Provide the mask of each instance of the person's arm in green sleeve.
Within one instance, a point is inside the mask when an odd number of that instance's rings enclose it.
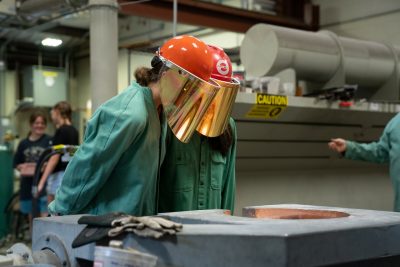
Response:
[[[366,144],[364,143],[359,143],[352,141],[346,141],[346,150],[343,156],[348,159],[359,160],[378,163],[385,163],[389,161],[389,142],[388,137],[385,133],[378,142],[374,142]]]
[[[145,108],[132,101],[134,97],[124,105],[119,102],[115,103],[115,107],[110,103],[99,112],[97,112],[95,117],[89,122],[84,142],[75,154],[67,168],[61,186],[57,192],[55,200],[49,206],[49,210],[51,214],[75,214],[80,212],[88,205],[105,183],[113,170],[119,159],[129,145],[138,137],[145,127],[146,122],[146,118],[143,111]],[[117,105],[122,107],[117,109]]]
[[[236,185],[235,173],[236,153],[236,144],[237,142],[235,122],[231,119],[230,125],[232,129],[232,145],[230,150],[230,154],[227,157],[226,169],[224,173],[225,175],[224,179],[224,183],[222,191],[222,208],[225,209],[230,210],[232,215],[234,211],[235,197]]]
[[[380,137],[379,141],[367,144],[363,144],[351,141],[346,141],[346,149],[344,154],[345,158],[380,163],[384,163],[389,162],[390,158],[389,154],[391,143],[390,135],[392,131],[392,129],[396,123],[398,116],[394,117],[386,126],[381,137]]]
[[[344,140],[339,138],[337,139],[332,139],[329,145],[331,149],[343,154],[345,158],[349,159],[366,161],[370,162],[381,163],[385,163],[389,161],[390,141],[390,134],[392,130],[393,124],[391,120],[385,128],[383,133],[378,142],[364,143],[360,143],[352,141]]]

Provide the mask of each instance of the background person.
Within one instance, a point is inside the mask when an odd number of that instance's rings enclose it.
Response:
[[[167,41],[161,48],[158,55],[154,57],[151,63],[152,69],[141,69],[138,80],[142,84],[134,83],[121,93],[107,101],[98,108],[88,123],[83,143],[78,149],[67,168],[60,188],[57,192],[55,199],[49,206],[50,213],[59,215],[84,213],[97,214],[102,214],[119,211],[138,216],[147,215],[153,215],[157,213],[157,198],[159,171],[160,166],[165,154],[165,139],[167,127],[166,120],[173,117],[171,112],[164,116],[161,104],[164,98],[163,106],[170,103],[169,108],[170,112],[176,111],[177,106],[172,103],[177,95],[187,91],[185,85],[191,85],[192,90],[197,91],[198,80],[191,82],[186,74],[186,69],[194,66],[194,71],[204,69],[209,72],[202,73],[209,78],[211,74],[211,59],[206,46],[203,42],[191,36],[178,36]],[[174,82],[180,79],[186,81],[179,85]],[[181,104],[191,104],[189,100]]]
[[[79,145],[79,134],[75,127],[72,126],[72,111],[71,107],[69,103],[65,101],[61,101],[54,105],[51,111],[51,117],[56,129],[55,135],[52,139],[52,145]],[[47,180],[47,187],[46,189],[48,201],[49,204],[53,200],[57,190],[61,184],[65,170],[69,162],[62,162],[60,153],[50,157],[38,184],[38,192],[44,191],[44,187]]]
[[[20,200],[20,211],[24,214],[29,215],[30,225],[32,221],[32,188],[33,178],[37,161],[43,152],[50,144],[51,138],[45,132],[47,125],[47,119],[43,112],[39,111],[36,111],[31,114],[29,121],[30,131],[27,138],[23,139],[19,144],[14,157],[14,167],[19,171],[21,176],[19,196]],[[47,201],[44,192],[40,195],[39,202],[39,209],[42,217],[47,215]]]
[[[236,128],[234,120],[229,116],[240,84],[232,80],[232,68],[230,59],[220,47],[208,46],[213,56],[213,71],[211,77],[217,81],[221,87],[199,126],[197,131],[188,143],[183,143],[173,135],[171,131],[168,131],[167,142],[167,153],[161,169],[159,208],[159,212],[167,212],[208,209],[228,209],[233,214],[235,198],[235,169],[236,147]]]
[[[390,175],[395,195],[394,206],[394,210],[398,212],[400,211],[400,114],[397,114],[386,126],[379,140],[368,144],[363,144],[338,138],[331,140],[328,145],[331,149],[339,153],[342,153],[346,159],[360,160],[365,161],[379,163],[390,163]]]

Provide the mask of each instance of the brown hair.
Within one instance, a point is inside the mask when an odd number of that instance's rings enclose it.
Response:
[[[135,78],[137,83],[141,85],[142,86],[147,86],[151,83],[157,82],[159,80],[161,67],[163,66],[163,64],[161,60],[158,56],[154,56],[151,62],[151,64],[152,68],[142,67],[136,69],[134,73]]]
[[[53,109],[58,110],[62,118],[67,119],[71,121],[72,111],[71,107],[69,103],[65,101],[61,101],[54,105]]]
[[[38,110],[36,111],[34,111],[31,115],[29,119],[30,126],[31,125],[35,122],[38,117],[41,117],[43,120],[45,125],[47,125],[47,119],[45,113],[41,112],[43,111]]]
[[[30,116],[29,120],[29,124],[32,126],[36,120],[37,118],[41,117],[43,120],[45,125],[47,125],[47,119],[45,113],[39,110],[37,110],[33,112]],[[28,139],[31,134],[31,131],[29,131],[27,135],[27,137]]]

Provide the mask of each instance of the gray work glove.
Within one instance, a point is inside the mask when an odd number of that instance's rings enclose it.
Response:
[[[107,237],[114,237],[122,233],[133,233],[142,237],[151,237],[157,239],[165,235],[165,234],[174,235],[182,229],[182,224],[176,223],[161,217],[151,216],[138,217],[120,213],[111,213],[97,216],[88,215],[90,216],[82,216],[78,221],[79,224],[85,224],[87,225],[75,239],[72,244],[73,249],[89,243],[95,242]]]
[[[161,237],[166,234],[173,235],[180,231],[182,228],[182,224],[176,223],[161,217],[151,216],[138,217],[134,216],[128,216],[126,217],[119,218],[111,222],[112,229],[108,233],[109,236],[114,236],[118,235],[123,232],[132,232],[139,236],[146,237],[152,237],[157,239]]]

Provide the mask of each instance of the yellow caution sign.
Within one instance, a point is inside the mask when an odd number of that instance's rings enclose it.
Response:
[[[58,73],[53,71],[42,71],[42,75],[45,77],[57,77],[58,75]]]
[[[263,94],[257,93],[256,96],[256,102],[250,110],[246,115],[246,117],[251,118],[257,118],[272,119],[276,118],[285,110],[288,105],[288,96],[283,96]]]

